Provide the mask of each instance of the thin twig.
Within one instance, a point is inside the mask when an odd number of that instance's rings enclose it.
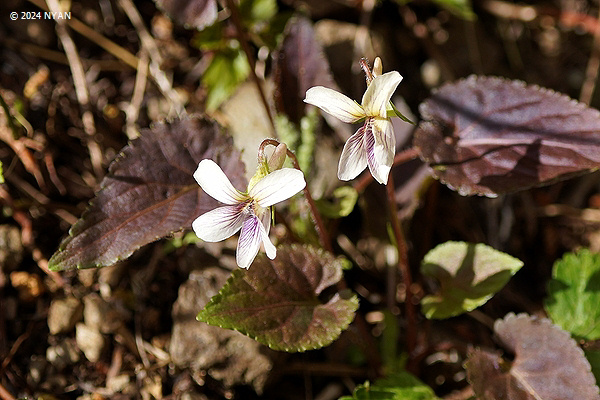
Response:
[[[5,400],[16,400],[16,398],[9,393],[7,389],[5,389],[0,383],[0,399]]]
[[[61,20],[66,22],[71,28],[104,49],[111,54],[119,59],[132,68],[136,69],[139,60],[127,50],[107,38],[77,19],[72,17],[68,20]],[[49,9],[44,2],[44,0],[27,0],[31,3],[44,10],[49,11]]]
[[[151,61],[149,66],[149,70],[159,88],[165,97],[169,100],[177,115],[182,115],[185,111],[181,97],[173,88],[172,83],[161,68],[163,60],[155,41],[146,28],[139,12],[131,0],[119,0],[119,3],[135,28],[141,41],[142,47],[147,51]]]
[[[237,7],[234,0],[226,0],[227,5],[231,12],[231,17],[236,30],[237,37],[247,58],[250,68],[250,75],[258,91],[268,117],[273,128],[275,131],[275,126],[274,121],[269,104],[267,100],[260,80],[256,73],[256,63],[253,52],[251,50],[248,38]]]
[[[414,351],[416,347],[416,313],[411,291],[412,281],[411,272],[408,263],[408,254],[406,241],[398,217],[395,196],[395,191],[393,175],[391,172],[386,187],[390,217],[398,251],[398,265],[406,290],[405,302],[406,324],[406,338],[407,352],[410,360],[414,355]]]
[[[98,178],[102,177],[103,173],[102,164],[102,152],[99,145],[94,139],[96,132],[96,128],[93,115],[90,106],[89,92],[86,81],[83,65],[79,56],[74,42],[69,34],[65,20],[61,19],[56,19],[56,32],[62,44],[69,63],[72,75],[77,99],[82,110],[82,119],[84,130],[89,137],[86,142],[90,156],[90,160],[96,176]],[[52,12],[59,13],[62,11],[58,0],[46,0],[48,7]]]
[[[146,86],[147,82],[148,64],[149,61],[147,51],[142,50],[135,81],[132,97],[130,102],[125,109],[126,117],[126,133],[129,139],[131,140],[138,136],[139,134],[136,124],[141,106],[143,101]]]

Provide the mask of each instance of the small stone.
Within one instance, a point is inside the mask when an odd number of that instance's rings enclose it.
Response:
[[[48,315],[48,325],[50,333],[53,335],[70,332],[75,326],[75,324],[81,320],[83,308],[79,300],[72,297],[54,300],[50,304]]]
[[[122,324],[123,320],[117,311],[111,307],[111,304],[107,302],[96,293],[91,293],[83,298],[84,305],[83,314],[85,324],[89,327],[97,330],[103,333],[114,333]]]
[[[47,362],[45,359],[39,356],[32,356],[29,363],[29,371],[28,382],[35,384],[39,384],[44,374],[46,368]]]
[[[76,341],[78,346],[88,360],[92,362],[95,362],[99,360],[105,344],[105,340],[102,334],[97,330],[82,323],[76,323]]]
[[[23,243],[22,245],[20,230],[16,227],[8,225],[0,225],[0,270],[7,273],[16,269],[21,262],[23,255]]]
[[[42,280],[38,275],[29,273],[24,271],[15,271],[10,274],[10,278],[11,284],[18,292],[19,299],[24,302],[31,302],[38,298],[45,290]]]
[[[129,385],[130,381],[130,377],[126,374],[123,374],[107,378],[106,386],[109,391],[113,393],[121,392]]]
[[[61,342],[57,345],[49,347],[46,352],[46,357],[47,361],[51,363],[58,371],[62,371],[68,366],[74,364],[79,361],[80,357],[76,343],[71,339],[66,339]]]

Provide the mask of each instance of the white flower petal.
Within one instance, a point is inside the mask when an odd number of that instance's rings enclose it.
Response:
[[[376,77],[375,77],[363,95],[362,106],[367,116],[387,117],[387,107],[390,100],[397,87],[402,80],[402,76],[396,71],[392,71]]]
[[[249,196],[257,202],[262,207],[268,207],[291,197],[303,189],[306,185],[302,171],[290,168],[283,168],[267,175],[253,186],[249,192]]]
[[[396,140],[393,129],[393,125],[389,119],[378,118],[374,118],[373,125],[373,131],[375,142],[374,148],[375,156],[379,163],[387,166],[391,168],[395,153]]]
[[[225,174],[215,162],[209,159],[204,159],[199,163],[198,167],[193,176],[204,191],[206,193],[215,199],[225,204],[232,205],[242,202],[248,198],[239,191],[235,189]]]
[[[266,254],[270,259],[274,259],[276,255],[276,249],[270,240],[269,235],[270,228],[271,224],[271,209],[268,207],[263,215],[261,219],[262,224],[264,229],[261,230],[261,235]]]
[[[267,235],[265,231],[261,229],[261,236],[265,251],[268,258],[272,260],[276,257],[276,248],[270,240],[269,236]]]
[[[304,102],[311,104],[320,108],[326,112],[346,123],[353,123],[365,117],[365,113],[363,109],[358,103],[346,96],[332,89],[321,86],[316,86],[307,90]]]
[[[239,205],[225,206],[212,210],[200,216],[193,221],[192,227],[197,236],[201,239],[207,242],[217,242],[225,239],[236,233],[241,227],[246,216],[242,210],[243,205]]]
[[[271,213],[271,209],[272,208],[269,207],[262,209],[265,210],[263,214],[258,216],[264,228],[267,235],[269,234],[271,225],[271,217],[272,217]]]
[[[244,221],[239,238],[236,254],[236,261],[239,267],[247,269],[251,265],[259,250],[261,241],[263,237],[264,228],[260,220],[256,216],[252,215]]]
[[[392,161],[387,164],[382,162],[380,156],[386,156],[381,154],[382,145],[377,146],[374,130],[374,122],[371,118],[366,125],[364,140],[366,151],[367,164],[372,175],[380,184],[387,184],[389,174],[393,160],[393,153],[392,156]]]
[[[340,159],[338,167],[338,178],[345,181],[352,180],[362,172],[367,167],[366,152],[364,144],[364,132],[365,126],[363,126],[353,135],[348,139],[344,146]]]

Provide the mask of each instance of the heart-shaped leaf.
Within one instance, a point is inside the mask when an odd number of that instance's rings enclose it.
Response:
[[[155,0],[157,6],[179,23],[188,27],[192,27],[201,30],[206,27],[211,25],[216,21],[218,13],[216,0]]]
[[[303,101],[306,92],[310,87],[322,85],[336,90],[337,86],[331,74],[329,64],[320,45],[317,41],[311,21],[306,18],[298,17],[290,20],[286,27],[285,36],[274,60],[275,105],[278,113],[286,114],[291,121],[298,125],[307,105]]]
[[[482,243],[476,244],[461,242],[446,242],[429,251],[424,258],[421,265],[421,273],[436,279],[440,285],[439,294],[426,296],[421,300],[422,310],[426,317],[440,319],[458,315],[476,308],[482,305],[504,286],[508,281],[523,265],[521,261],[509,255],[494,249]]]
[[[510,312],[503,320],[497,320],[494,326],[494,330],[503,347],[515,357],[512,363],[502,358],[499,354],[482,350],[472,351],[466,364],[467,375],[479,399],[547,400],[600,400],[594,376],[590,370],[590,366],[582,351],[568,333],[555,326],[547,319],[541,319],[523,314],[516,315]]]
[[[359,301],[356,296],[346,291],[336,292],[323,301],[320,297],[325,289],[337,283],[342,278],[342,261],[323,251],[306,246],[279,246],[275,260],[269,260],[264,254],[260,254],[248,270],[236,269],[223,288],[198,315],[198,319],[211,325],[237,330],[276,350],[295,352],[319,348],[327,345],[337,338],[344,329],[352,322]]]
[[[218,206],[218,202],[204,193],[194,179],[193,174],[200,160],[207,158],[215,160],[236,187],[241,188],[246,187],[245,170],[238,151],[233,149],[231,138],[223,133],[217,123],[204,119],[193,118],[158,124],[141,132],[141,136],[123,149],[118,158],[110,165],[108,174],[101,183],[101,188],[80,220],[75,223],[69,233],[49,262],[49,268],[57,270],[106,266],[128,257],[137,248],[182,229],[189,228],[196,217]]]
[[[491,77],[473,77],[442,86],[420,105],[420,112],[423,119],[414,137],[414,144],[419,150],[423,159],[430,164],[436,177],[453,189],[464,195],[476,194],[490,196],[549,183],[591,171],[600,167],[600,112],[553,91],[535,86],[528,86],[521,82]]]
[[[575,254],[571,253],[566,254],[563,258],[555,263],[553,267],[552,278],[548,286],[548,296],[545,301],[545,308],[549,316],[556,324],[576,336],[590,340],[595,340],[600,338],[600,296],[600,254],[594,254],[585,249]]]
[[[435,394],[432,388],[426,385],[408,372],[403,371],[379,380],[372,385],[368,382],[357,387],[354,391],[352,396],[344,396],[338,400],[435,400],[439,399]]]

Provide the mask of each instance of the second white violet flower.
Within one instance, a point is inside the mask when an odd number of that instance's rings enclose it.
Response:
[[[364,125],[353,135],[347,140],[341,155],[338,168],[338,178],[345,181],[353,179],[361,173],[367,166],[375,179],[382,184],[386,184],[395,154],[395,138],[392,125],[387,110],[392,96],[403,77],[395,70],[381,75],[381,63],[377,59],[373,73],[367,70],[367,80],[368,86],[360,104],[341,93],[329,88],[318,86],[308,89],[304,101],[315,106],[347,123],[354,123],[364,119]]]
[[[192,227],[197,236],[201,239],[208,242],[216,242],[224,240],[241,230],[236,253],[236,260],[239,267],[248,268],[256,257],[262,241],[268,258],[274,259],[276,255],[276,249],[269,238],[269,234],[271,219],[271,206],[291,197],[303,189],[306,184],[303,173],[299,170],[288,168],[278,169],[251,183],[246,193],[235,189],[221,168],[213,160],[205,159],[200,162],[196,171],[194,177],[205,193],[226,205],[208,212],[200,216],[192,223]]]

